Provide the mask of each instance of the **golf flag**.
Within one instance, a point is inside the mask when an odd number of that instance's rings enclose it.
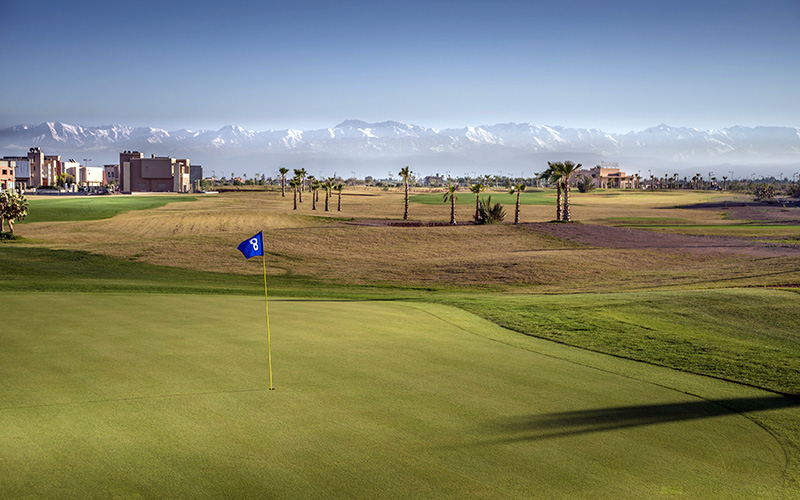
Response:
[[[266,329],[267,333],[268,347],[269,381],[270,385],[269,389],[273,390],[271,355],[271,345],[267,288],[266,262],[263,241],[263,230],[255,235],[240,243],[237,248],[248,260],[252,257],[257,256],[262,256],[265,296]]]
[[[252,257],[257,256],[264,256],[263,248],[263,236],[261,231],[259,233],[248,239],[240,243],[237,248],[248,260]]]

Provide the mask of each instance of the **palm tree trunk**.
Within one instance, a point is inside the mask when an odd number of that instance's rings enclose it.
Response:
[[[408,220],[409,200],[409,185],[407,181],[405,183],[405,192],[404,211],[403,220]]]
[[[297,187],[294,187],[294,210],[297,210],[298,198],[298,191]]]
[[[562,185],[560,179],[557,183],[557,216],[556,221],[562,221]]]
[[[329,211],[329,193],[326,189],[325,206],[324,212],[325,211]]]
[[[282,175],[281,183],[282,193],[282,197],[285,197],[285,175]]]
[[[302,193],[303,191],[302,184],[299,189],[299,202],[301,203],[303,202],[302,197]]]
[[[452,225],[456,225],[455,216],[455,197],[451,192],[451,217],[450,224]]]
[[[568,182],[565,183],[564,196],[564,214],[563,212],[564,221],[571,221],[569,203],[569,195],[570,187]]]
[[[316,210],[316,192],[314,191],[313,190],[311,194],[312,200],[312,210]]]
[[[475,215],[474,217],[476,221],[479,219],[479,209],[480,197],[480,193],[477,193],[476,196],[476,204]]]
[[[520,202],[520,192],[517,192],[516,204],[515,213],[515,219],[514,224],[518,224],[519,222]]]
[[[341,191],[339,191],[338,194],[338,204],[337,211],[341,211]]]

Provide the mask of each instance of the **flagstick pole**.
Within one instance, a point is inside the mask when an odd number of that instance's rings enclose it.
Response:
[[[271,358],[271,341],[270,336],[269,317],[268,304],[267,291],[266,268],[266,262],[264,253],[262,251],[263,272],[264,277],[265,297],[266,326],[267,330],[268,340],[268,353],[269,373],[269,377],[270,385],[269,390],[274,390],[273,383],[272,371]]]

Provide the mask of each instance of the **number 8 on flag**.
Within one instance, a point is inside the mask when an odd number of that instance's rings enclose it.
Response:
[[[261,231],[259,233],[250,238],[240,243],[237,248],[248,259],[255,256],[263,256],[263,236]]]

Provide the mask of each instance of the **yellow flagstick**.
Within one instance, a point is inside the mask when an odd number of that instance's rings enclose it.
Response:
[[[269,377],[270,385],[269,390],[274,390],[273,383],[271,360],[271,341],[270,336],[269,317],[268,304],[267,291],[266,268],[265,254],[262,250],[262,258],[264,274],[265,298],[266,324],[268,339],[268,353],[269,373]]]

